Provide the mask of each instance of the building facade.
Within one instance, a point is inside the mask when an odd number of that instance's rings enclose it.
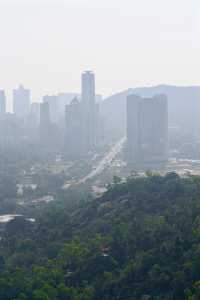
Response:
[[[40,121],[40,103],[36,102],[32,103],[31,104],[30,113],[29,122],[31,123],[31,127],[33,127],[38,128]]]
[[[4,90],[0,90],[0,115],[4,115],[6,112],[6,98]]]
[[[45,147],[51,146],[50,145],[51,129],[50,114],[49,110],[49,106],[48,102],[45,102],[40,104],[40,123],[39,127],[40,143]]]
[[[142,98],[136,95],[129,95],[127,98],[127,163],[131,165],[141,166],[144,165],[155,165],[167,161],[168,157],[168,111],[167,100],[166,96],[162,95],[157,95],[152,98]]]
[[[30,111],[30,90],[26,89],[21,85],[20,85],[18,89],[14,89],[13,92],[13,111],[17,117],[22,118],[27,117]]]
[[[97,120],[97,112],[95,90],[95,77],[94,73],[90,71],[87,71],[82,74],[82,93],[81,98],[82,108],[83,118],[82,116],[83,126],[83,151],[86,153],[95,149],[97,141]]]
[[[83,131],[82,124],[82,106],[80,102],[79,102],[77,98],[74,98],[69,105],[66,105],[65,119],[66,123],[66,132],[65,145],[67,157],[71,159],[79,159],[83,154],[83,134],[82,129]]]
[[[43,102],[45,103],[46,101],[49,105],[49,107],[50,119],[52,123],[58,123],[59,117],[59,97],[56,95],[47,95],[43,97]]]

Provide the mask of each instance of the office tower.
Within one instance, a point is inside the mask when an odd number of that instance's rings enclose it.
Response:
[[[95,104],[95,77],[94,73],[90,71],[87,71],[82,74],[82,100],[85,106],[90,107],[90,106]]]
[[[43,146],[47,146],[48,147],[50,143],[51,129],[50,116],[49,107],[49,103],[47,102],[40,104],[40,128],[39,126],[40,132],[40,141]]]
[[[7,113],[3,115],[2,114],[2,118],[0,118],[0,152],[1,150],[5,151],[9,149],[9,150],[16,151],[21,151],[23,149],[24,143],[24,123],[22,119],[17,118],[15,114],[11,113]]]
[[[82,108],[81,104],[78,100],[77,98],[74,98],[69,105],[66,105],[65,119],[66,121],[66,143],[65,141],[66,149],[66,153],[69,159],[79,159],[82,155],[83,140],[82,131]]]
[[[79,96],[78,95],[77,93],[60,93],[58,94],[57,94],[59,106],[58,113],[58,125],[61,130],[64,131],[66,126],[65,118],[66,114],[66,105],[69,105],[74,98]]]
[[[30,109],[30,91],[31,90],[25,89],[21,84],[18,89],[14,89],[13,92],[13,111],[16,115],[17,117],[22,118],[26,117],[29,113]]]
[[[31,128],[32,127],[33,127],[37,128],[40,122],[40,103],[35,102],[31,104],[30,115]]]
[[[127,98],[127,160],[128,164],[136,165],[155,165],[162,162],[167,161],[168,157],[168,113],[167,100],[166,96],[162,95],[158,95],[153,98],[142,98],[138,96],[134,95],[129,95]]]
[[[43,97],[43,101],[44,103],[48,103],[49,105],[50,121],[53,123],[57,123],[59,119],[59,97],[55,95],[47,95]]]
[[[7,113],[6,112],[6,98],[4,90],[0,90],[0,115]]]
[[[83,139],[84,141],[83,146],[83,150],[86,154],[90,151],[95,149],[96,145],[96,124],[97,124],[96,120],[97,116],[96,114],[97,112],[95,98],[95,77],[94,73],[90,71],[87,71],[82,74],[82,98],[83,120]]]

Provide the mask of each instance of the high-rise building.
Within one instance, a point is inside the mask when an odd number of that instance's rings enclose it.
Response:
[[[85,106],[86,106],[89,108],[93,105],[95,104],[95,76],[93,72],[91,71],[84,71],[86,72],[82,73],[82,100]]]
[[[153,165],[167,161],[168,157],[168,114],[167,97],[163,95],[157,95],[153,98],[142,98],[136,95],[129,95],[127,98],[127,160],[128,164],[145,166],[150,164]]]
[[[96,133],[97,129],[96,127],[97,121],[96,123],[97,113],[96,104],[95,97],[96,99],[95,92],[95,77],[94,73],[90,71],[87,71],[82,74],[82,99],[83,121],[83,140],[84,138],[83,148],[85,153],[94,149],[96,145],[96,140],[97,136]]]
[[[78,100],[77,98],[74,98],[69,105],[66,105],[66,111],[65,115],[66,119],[66,140],[65,138],[66,151],[68,158],[73,159],[77,159],[81,157],[82,155],[83,142],[82,127],[82,108],[81,104]]]
[[[49,107],[50,119],[52,123],[57,123],[59,118],[59,97],[56,95],[47,95],[43,97],[43,102],[45,103],[46,101],[49,105]]]
[[[40,104],[40,128],[39,126],[40,132],[40,140],[41,144],[45,146],[49,146],[51,133],[50,113],[49,110],[49,103],[47,102],[45,102]]]
[[[16,115],[16,116],[20,118],[24,118],[24,117],[28,116],[28,115],[30,111],[30,90],[26,89],[21,85],[20,85],[18,89],[14,89],[13,92],[13,111]]]
[[[7,113],[6,112],[6,98],[4,90],[0,90],[0,115]]]
[[[35,102],[31,104],[30,114],[30,118],[31,126],[37,128],[40,122],[40,103],[36,102]]]
[[[0,150],[6,151],[8,149],[16,151],[16,152],[22,150],[25,141],[24,138],[24,134],[25,132],[24,127],[24,123],[22,119],[17,118],[15,114],[11,113],[5,113],[0,119]]]

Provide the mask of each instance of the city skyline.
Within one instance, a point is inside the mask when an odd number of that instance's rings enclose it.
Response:
[[[104,95],[100,93],[96,93],[96,100],[97,102],[116,95],[119,93],[124,92],[130,90],[132,93],[132,90],[137,89],[150,88],[169,87],[167,86],[182,88],[191,88],[195,87],[199,88],[200,84],[177,84],[160,83],[156,84],[151,84],[144,86],[145,85],[124,88],[123,90],[117,90],[112,93],[108,95]],[[35,92],[29,87],[25,86],[30,92],[30,104],[38,104],[42,103],[45,97],[64,97],[68,95],[71,100],[76,96],[80,97],[81,95],[81,90],[80,86],[78,92],[76,91],[67,90],[61,91],[55,91],[50,93],[47,92],[43,94],[38,98],[34,98],[34,96]],[[17,88],[13,88],[10,90],[6,90],[4,87],[0,88],[0,91],[4,92],[5,99],[6,105],[6,112],[10,113],[14,113],[13,100],[13,91],[21,86],[24,87],[24,85],[23,84],[19,84],[15,87]]]
[[[195,0],[190,1],[171,0],[166,3],[156,0],[152,0],[149,4],[146,0],[138,1],[106,1],[72,0],[32,1],[8,1],[0,0],[0,16],[1,52],[0,56],[1,74],[0,88],[5,89],[8,97],[8,109],[11,110],[11,90],[21,83],[32,90],[32,101],[40,101],[43,95],[66,91],[73,92],[80,92],[80,85],[79,74],[86,69],[92,69],[97,75],[97,92],[107,96],[125,89],[138,86],[147,86],[159,84],[192,85],[200,84],[199,77],[199,70],[200,60],[199,56],[200,44],[198,37],[200,30],[199,18],[200,4]]]

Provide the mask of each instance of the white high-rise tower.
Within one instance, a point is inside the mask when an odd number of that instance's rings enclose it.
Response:
[[[95,96],[95,77],[94,73],[90,71],[87,71],[82,74],[82,99],[83,121],[83,151],[86,152],[90,151],[94,149],[96,145],[97,119],[97,112]]]

